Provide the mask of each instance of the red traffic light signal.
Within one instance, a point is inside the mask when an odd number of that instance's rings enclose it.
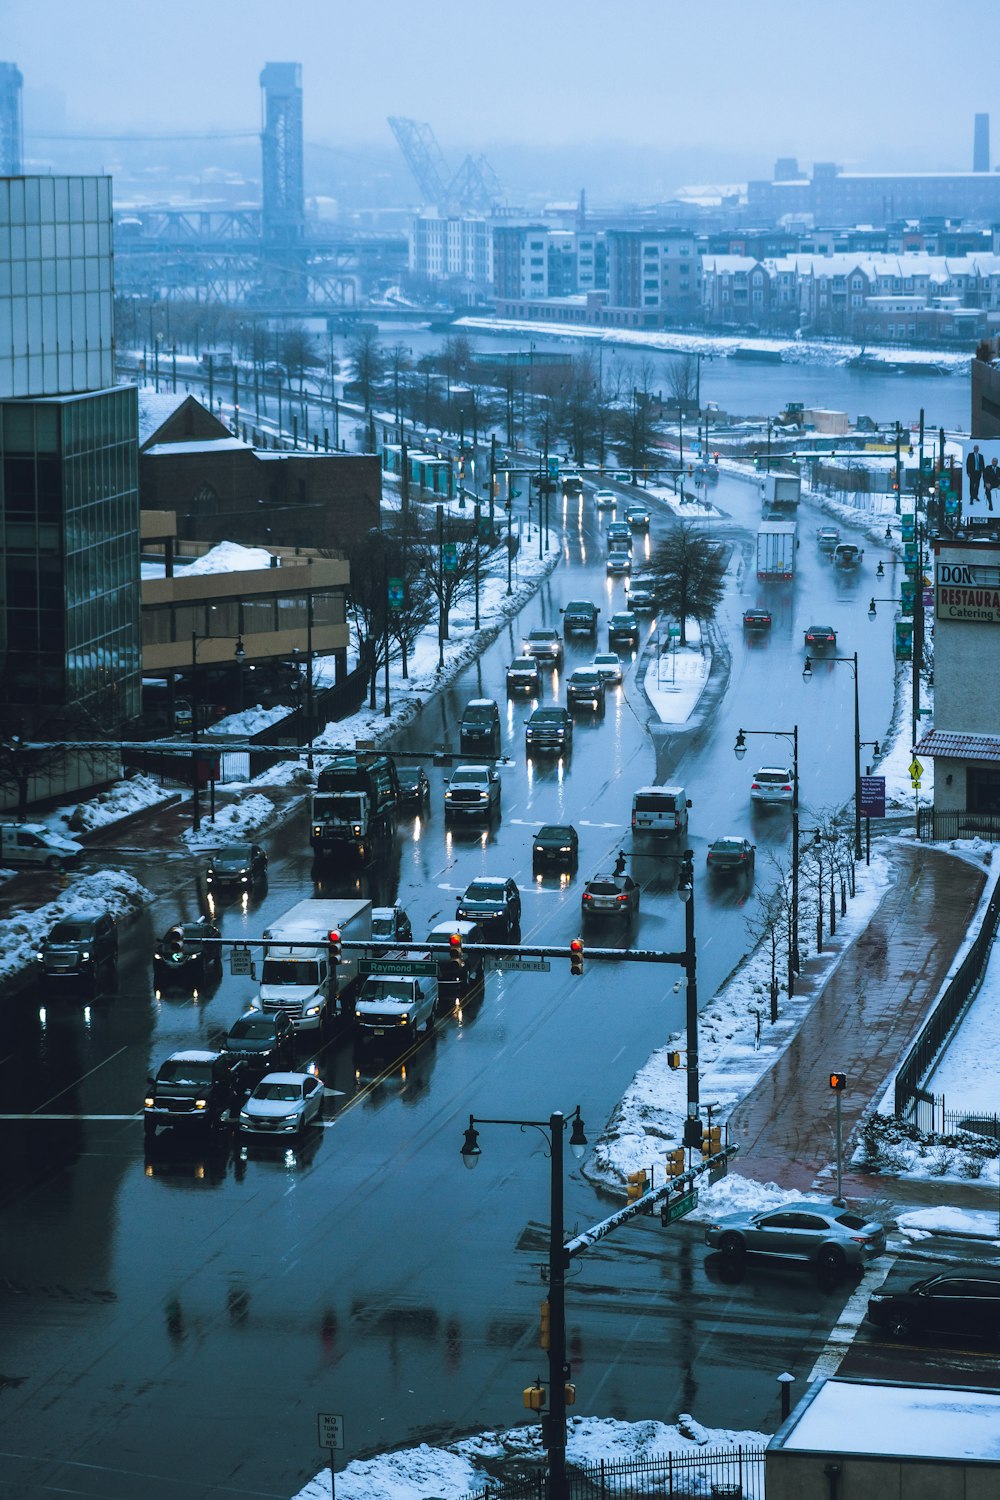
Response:
[[[458,933],[452,933],[449,937],[449,949],[450,957],[459,969],[464,968],[463,945],[462,935]]]
[[[575,938],[570,942],[571,962],[571,975],[582,975],[584,971],[584,945],[581,938]]]
[[[838,1091],[843,1091],[846,1087],[847,1078],[846,1074],[838,1072],[831,1072],[829,1075],[829,1086],[831,1090]]]
[[[340,932],[332,929],[328,934],[329,956],[330,960],[335,963],[340,962],[343,957],[342,941]]]

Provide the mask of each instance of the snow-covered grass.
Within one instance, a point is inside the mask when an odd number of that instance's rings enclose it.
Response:
[[[495,1481],[537,1471],[543,1460],[540,1426],[529,1425],[500,1432],[486,1432],[439,1448],[424,1444],[371,1458],[351,1461],[336,1476],[337,1500],[456,1500]],[[630,1460],[649,1461],[661,1455],[690,1455],[706,1451],[764,1448],[770,1435],[759,1432],[704,1427],[688,1414],[680,1414],[676,1425],[653,1420],[629,1423],[610,1418],[570,1417],[568,1425],[567,1462],[570,1471]],[[294,1500],[323,1500],[331,1494],[329,1470],[325,1470],[301,1490]],[[707,1465],[705,1471],[689,1470],[686,1475],[691,1494],[708,1493],[709,1478]],[[644,1476],[650,1487],[657,1483],[653,1473]]]
[[[63,895],[30,912],[15,909],[0,925],[0,980],[7,980],[32,965],[40,944],[56,921],[106,911],[119,920],[138,912],[145,903],[153,899],[151,893],[132,876],[120,870],[110,869],[76,878]]]
[[[257,705],[225,717],[212,725],[211,730],[212,740],[221,735],[241,740],[254,736],[280,722],[289,715],[288,705],[269,708]],[[316,680],[314,673],[314,685]]]
[[[999,1244],[997,1237],[1000,1227],[996,1210],[969,1210],[943,1206],[906,1211],[896,1215],[897,1228],[909,1240],[918,1241],[936,1234],[983,1239]]]
[[[973,1181],[992,1186],[994,1192],[1000,1177],[1000,1141],[968,1130],[957,1130],[943,1134],[925,1133],[894,1116],[872,1111],[863,1121],[858,1145],[853,1156],[854,1163],[863,1170],[912,1180]],[[995,1096],[981,1113],[996,1114]]]
[[[43,820],[56,832],[71,837],[119,822],[126,818],[170,800],[173,794],[144,773],[126,778],[90,799],[75,806],[63,807],[45,816]]]
[[[643,688],[662,723],[681,724],[687,721],[696,706],[710,674],[712,662],[712,651],[701,644],[700,630],[696,622],[690,622],[687,631],[689,643],[685,648],[675,645],[665,649],[658,655],[654,636],[651,656],[643,676]]]
[[[945,1108],[958,1109],[970,1114],[1000,1114],[1000,1090],[997,1079],[997,1060],[1000,1055],[1000,946],[994,941],[981,986],[964,1018],[928,1081],[928,1085],[936,1095],[943,1096]]]
[[[682,520],[701,519],[720,516],[721,512],[708,501],[704,486],[696,485],[694,479],[687,478],[684,485],[684,499],[669,486],[658,484],[651,484],[643,489],[643,497],[655,497],[668,507]]]

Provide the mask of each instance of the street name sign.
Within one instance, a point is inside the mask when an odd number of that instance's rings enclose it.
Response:
[[[698,1202],[698,1188],[692,1188],[682,1196],[669,1200],[661,1211],[661,1222],[665,1225],[679,1220],[694,1210]]]
[[[360,974],[372,976],[438,976],[438,965],[437,961],[416,960],[403,960],[359,959],[358,970]]]

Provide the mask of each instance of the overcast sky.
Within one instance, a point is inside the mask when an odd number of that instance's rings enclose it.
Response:
[[[768,170],[776,153],[861,166],[971,168],[972,114],[994,106],[994,161],[1000,160],[1000,0],[613,0],[314,0],[0,0],[0,58],[18,63],[34,102],[26,123],[38,130],[37,97],[63,95],[71,129],[175,131],[259,129],[259,70],[267,60],[303,63],[306,139],[330,143],[392,145],[385,116],[396,113],[430,121],[445,149],[481,150],[498,141],[543,146],[617,142],[668,151],[759,153]],[[29,138],[26,155],[47,154]]]

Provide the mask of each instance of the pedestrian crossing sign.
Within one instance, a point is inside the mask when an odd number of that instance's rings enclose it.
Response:
[[[912,780],[917,781],[922,777],[924,769],[921,763],[914,757],[908,769]]]

